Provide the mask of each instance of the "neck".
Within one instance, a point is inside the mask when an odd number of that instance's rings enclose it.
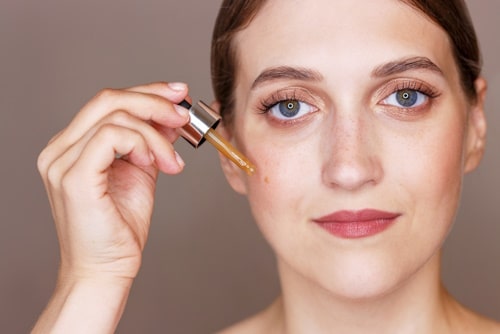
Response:
[[[419,270],[394,290],[375,297],[361,300],[347,298],[334,295],[295,272],[285,264],[279,261],[279,267],[283,296],[281,301],[275,304],[277,308],[281,308],[282,322],[282,332],[289,334],[316,333],[443,333],[447,331],[448,310],[454,302],[446,292],[440,281],[440,255],[436,254]]]

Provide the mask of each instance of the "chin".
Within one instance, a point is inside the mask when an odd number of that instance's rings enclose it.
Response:
[[[337,273],[337,277],[328,277],[322,278],[319,282],[323,287],[333,295],[339,298],[355,301],[364,301],[373,300],[384,296],[395,290],[405,280],[405,276],[390,270],[373,267],[365,268],[352,268],[342,271],[342,273]]]
[[[301,278],[306,280],[306,285],[309,285],[312,291],[318,290],[328,294],[338,299],[347,300],[354,302],[360,302],[374,300],[385,296],[395,291],[411,278],[413,274],[418,270],[418,265],[401,267],[401,259],[392,257],[387,257],[382,254],[374,252],[363,252],[361,253],[341,254],[337,257],[328,259],[328,261],[310,261],[306,263],[294,263],[295,270]]]

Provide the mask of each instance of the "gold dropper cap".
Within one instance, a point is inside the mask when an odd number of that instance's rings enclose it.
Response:
[[[205,139],[209,142],[220,152],[248,174],[251,175],[255,172],[255,166],[240,152],[214,130],[220,121],[220,116],[207,105],[203,102],[199,100],[198,105],[190,105],[187,101],[183,100],[179,105],[184,107],[189,110],[190,120],[188,124],[181,128],[179,130],[180,135],[194,147],[196,148],[203,143]]]

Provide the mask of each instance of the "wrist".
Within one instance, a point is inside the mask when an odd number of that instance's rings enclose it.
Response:
[[[77,286],[86,286],[96,290],[112,288],[115,290],[121,289],[122,290],[129,290],[133,283],[134,278],[130,277],[113,275],[114,274],[100,273],[88,273],[72,272],[60,270],[58,275],[57,284],[57,288],[68,289]]]
[[[140,264],[140,260],[134,260],[132,263],[131,260],[117,262],[105,262],[101,264],[86,264],[86,262],[65,259],[63,258],[59,268],[57,280],[58,284],[73,284],[77,282],[80,282],[97,286],[102,285],[114,285],[121,286],[125,288],[130,288],[138,272]]]
[[[129,278],[119,278],[106,275],[100,276],[91,276],[65,275],[60,273],[56,289],[49,304],[40,317],[32,333],[110,333],[114,332],[124,310],[133,280]]]

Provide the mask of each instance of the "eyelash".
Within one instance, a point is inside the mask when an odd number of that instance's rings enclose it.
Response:
[[[375,96],[378,96],[378,100],[377,105],[382,108],[381,110],[392,118],[404,121],[409,121],[419,117],[425,115],[426,111],[429,111],[434,100],[441,95],[440,91],[434,87],[426,83],[416,79],[398,79],[390,82],[384,85]],[[392,95],[406,90],[410,90],[421,94],[424,101],[415,105],[403,106],[398,103],[394,104],[388,101],[389,100],[397,99]]]
[[[268,116],[270,121],[280,126],[290,126],[301,123],[307,119],[312,114],[318,110],[314,101],[314,99],[310,92],[303,88],[299,87],[287,87],[289,88],[282,89],[275,92],[270,96],[260,101],[257,107],[259,113]],[[309,111],[305,110],[303,111],[303,115],[296,117],[290,117],[289,119],[273,116],[271,110],[279,105],[279,104],[288,101],[294,101],[300,104],[300,108],[310,108]]]
[[[293,100],[300,101],[300,100],[296,95],[296,91],[294,90],[292,91],[278,91],[274,93],[269,97],[260,101],[258,108],[262,114],[268,113],[269,112],[271,108],[280,103],[289,100]]]
[[[377,103],[387,108],[391,108],[395,114],[407,114],[412,113],[416,114],[422,109],[426,108],[430,100],[434,99],[440,96],[441,94],[437,89],[421,81],[405,79],[406,80],[400,80],[384,85],[384,87],[378,95],[383,97],[379,103]],[[301,88],[287,88],[275,92],[270,96],[261,100],[258,104],[257,108],[260,114],[268,114],[272,108],[281,103],[290,100],[308,104],[309,105],[316,109],[315,105],[309,92],[305,91]],[[401,107],[383,103],[386,100],[393,94],[404,90],[411,90],[422,94],[429,100],[420,105],[413,107]],[[274,119],[274,121],[284,125],[290,125],[301,121],[304,116],[295,119],[285,120]]]
[[[406,80],[405,80],[401,82],[397,82],[395,89],[391,89],[391,93],[397,92],[403,90],[411,90],[419,92],[425,95],[430,98],[435,98],[439,96],[439,92],[435,88],[431,87],[420,81]]]

